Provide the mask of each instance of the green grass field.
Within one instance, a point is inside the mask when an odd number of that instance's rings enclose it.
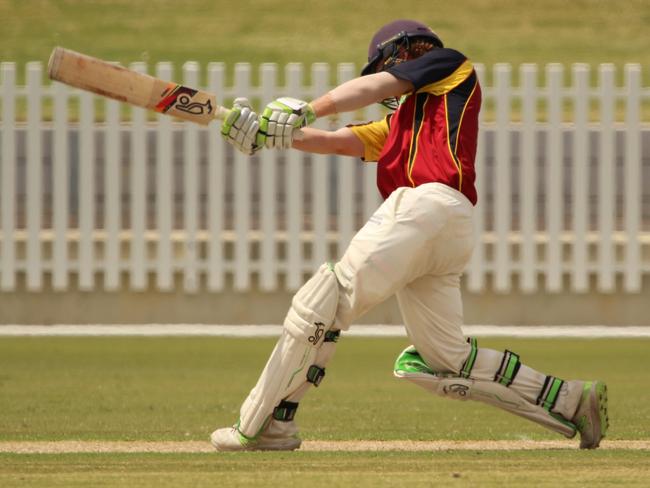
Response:
[[[499,0],[444,0],[433,3],[427,0],[415,0],[397,5],[393,0],[379,0],[351,3],[346,0],[330,0],[313,4],[298,0],[256,0],[234,4],[225,0],[142,1],[122,0],[56,0],[42,1],[0,0],[0,17],[3,21],[0,37],[0,60],[22,63],[32,60],[46,61],[53,45],[61,45],[125,63],[135,61],[172,61],[178,65],[188,60],[202,62],[221,61],[231,65],[236,62],[275,62],[283,65],[288,62],[354,62],[359,66],[365,61],[367,45],[372,35],[382,24],[399,17],[419,19],[431,25],[448,44],[466,53],[472,60],[490,65],[499,62],[571,63],[582,62],[591,64],[636,62],[650,66],[650,3],[644,0],[607,1],[601,0]]]
[[[1,338],[0,347],[0,442],[73,440],[94,441],[205,441],[215,427],[229,425],[236,419],[241,401],[254,383],[275,341],[271,339],[195,338]],[[315,486],[394,486],[402,481],[418,487],[447,482],[460,485],[493,486],[507,484],[556,485],[560,478],[565,486],[606,485],[644,486],[650,476],[650,454],[647,450],[605,449],[587,452],[563,449],[555,450],[404,452],[191,453],[125,453],[0,454],[0,486],[270,486],[308,484]],[[322,387],[310,392],[301,405],[299,419],[304,440],[559,440],[558,436],[526,421],[479,404],[441,399],[391,377],[393,359],[406,344],[402,339],[343,338]],[[650,347],[650,340],[563,340],[483,339],[480,344],[499,349],[507,347],[519,353],[527,364],[565,378],[601,378],[609,383],[611,428],[608,440],[650,440],[650,392],[644,386],[650,382],[650,371],[641,367]]]
[[[409,452],[380,453],[326,453],[312,452],[282,453],[158,454],[0,455],[0,485],[8,487],[18,486],[59,487],[186,487],[292,487],[305,486],[321,488],[344,487],[432,487],[443,486],[502,487],[506,486],[563,487],[606,486],[647,487],[650,474],[647,452],[629,451],[574,452],[560,451],[528,452],[521,451],[499,452],[448,452],[435,453]]]
[[[158,61],[173,61],[176,71],[172,77],[179,80],[181,67],[188,60],[198,61],[204,69],[209,62],[225,62],[228,82],[232,82],[235,62],[247,62],[253,65],[253,84],[258,82],[257,66],[266,62],[278,63],[280,67],[297,61],[307,66],[317,62],[327,62],[333,67],[340,62],[352,62],[359,68],[365,63],[368,43],[374,32],[383,24],[398,17],[419,19],[431,25],[449,46],[461,50],[474,62],[486,64],[486,83],[492,84],[492,65],[503,62],[513,64],[513,85],[518,83],[518,66],[522,63],[539,63],[540,83],[544,83],[544,65],[555,61],[566,67],[566,84],[570,83],[570,64],[578,62],[592,66],[592,84],[596,85],[598,63],[614,63],[617,67],[617,84],[623,84],[623,65],[630,62],[643,64],[642,80],[646,87],[650,82],[650,30],[650,2],[643,0],[626,0],[614,3],[601,0],[499,0],[443,0],[432,5],[428,0],[415,0],[401,6],[397,14],[394,1],[355,2],[353,12],[348,0],[331,0],[311,5],[299,0],[256,0],[238,3],[235,9],[232,2],[223,0],[145,1],[117,0],[84,1],[80,0],[58,0],[40,1],[0,0],[0,17],[3,21],[0,37],[0,60],[18,63],[18,83],[24,83],[24,64],[29,61],[46,63],[53,46],[60,45],[125,64],[137,61],[148,62],[150,71]],[[650,121],[650,100],[641,103],[641,119]],[[26,100],[19,99],[17,108],[19,120],[25,120]],[[487,102],[484,107],[485,121],[493,121],[493,108]],[[50,120],[52,108],[48,100],[44,105],[44,117]],[[624,107],[619,103],[616,109],[617,120],[624,120]],[[513,106],[513,120],[520,120],[520,107]],[[597,121],[599,107],[593,106],[590,118]],[[572,108],[567,101],[564,110],[568,121]],[[76,120],[77,105],[71,104],[72,119]],[[97,118],[102,121],[103,107],[99,105]],[[331,69],[331,83],[335,83],[336,69]],[[279,83],[283,84],[284,72],[279,69]],[[539,120],[546,120],[543,109]],[[311,77],[307,68],[305,78]]]

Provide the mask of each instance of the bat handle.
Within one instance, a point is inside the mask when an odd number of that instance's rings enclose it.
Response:
[[[222,106],[218,106],[216,111],[215,118],[216,118],[223,121],[227,118],[230,113],[230,110]],[[304,133],[300,130],[299,130],[294,133],[294,139],[299,140],[303,140],[304,138]]]
[[[222,120],[222,121],[226,119],[230,113],[230,110],[222,106],[218,106],[216,111],[215,118]]]

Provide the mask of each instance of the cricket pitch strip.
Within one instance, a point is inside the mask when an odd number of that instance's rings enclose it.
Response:
[[[365,451],[490,451],[578,449],[576,440],[507,440],[455,441],[451,440],[435,441],[406,441],[402,440],[382,441],[364,440],[342,441],[303,441],[300,451],[342,452]],[[203,453],[216,452],[208,441],[63,441],[0,441],[0,453],[41,454],[82,453]],[[600,449],[611,450],[650,450],[650,440],[603,440]]]

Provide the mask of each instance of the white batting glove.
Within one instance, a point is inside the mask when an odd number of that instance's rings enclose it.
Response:
[[[264,141],[265,147],[282,149],[291,148],[294,132],[302,127],[312,123],[316,120],[316,116],[310,104],[301,100],[289,97],[282,97],[268,104],[264,110],[260,119],[260,133],[262,136],[258,142]]]
[[[263,138],[260,145],[257,144],[257,140],[260,136],[258,114],[252,110],[250,103],[247,98],[236,98],[230,113],[221,126],[221,133],[226,140],[238,150],[247,155],[252,155],[263,147]]]

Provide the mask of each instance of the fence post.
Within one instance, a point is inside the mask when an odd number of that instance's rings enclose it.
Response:
[[[312,154],[312,199],[313,263],[313,268],[316,268],[329,259],[328,246],[328,242],[329,202],[331,187],[329,179],[330,159],[329,155]],[[329,65],[325,63],[317,63],[312,66],[312,74],[315,96],[326,93],[329,85]],[[315,123],[315,127],[321,129],[327,129],[327,120],[322,118]]]
[[[224,285],[224,266],[222,233],[224,225],[223,219],[225,206],[224,189],[224,179],[225,146],[224,141],[219,132],[219,125],[212,124],[209,128],[208,141],[208,224],[210,240],[208,246],[208,278],[207,282],[209,291],[220,291]],[[208,68],[208,79],[209,91],[218,94],[224,93],[224,63],[209,63]]]
[[[538,259],[536,243],[536,235],[538,218],[536,202],[537,194],[537,100],[538,96],[537,83],[537,64],[523,64],[520,68],[522,107],[522,126],[520,150],[520,187],[519,191],[520,199],[520,228],[522,237],[521,252],[521,290],[525,293],[531,293],[537,290],[537,282],[538,274],[537,265]]]
[[[260,247],[260,287],[266,291],[274,290],[278,285],[277,229],[278,211],[277,198],[278,150],[262,150],[259,155],[261,165],[260,170],[261,174],[260,183],[260,229],[262,233]],[[260,66],[260,76],[262,88],[262,95],[260,110],[277,97],[277,65],[272,63],[265,63]]]
[[[626,100],[625,127],[624,185],[625,191],[624,203],[626,243],[625,247],[624,280],[624,289],[628,292],[640,292],[642,284],[639,235],[641,218],[641,159],[640,116],[641,66],[637,64],[627,64],[625,68]]]
[[[354,232],[354,218],[353,220],[354,208],[355,174],[353,163],[348,156],[336,156],[335,159],[337,167],[338,181],[338,235],[337,258],[341,257],[349,244]],[[355,77],[355,66],[351,63],[340,63],[338,67],[337,83],[340,84]],[[340,114],[339,125],[342,126],[352,122],[352,113]]]
[[[145,109],[132,107],[131,153],[130,170],[130,192],[131,236],[130,257],[131,289],[138,291],[145,290],[147,285],[146,274],[146,256],[145,241],[146,219],[146,165],[147,161],[146,126],[147,115]],[[143,73],[147,71],[145,63],[138,62],[131,65],[131,69]]]
[[[587,236],[589,229],[589,183],[590,179],[589,164],[589,102],[590,98],[589,65],[585,64],[573,64],[574,115],[572,177],[572,225],[571,229],[573,238],[572,253],[572,268],[571,279],[572,289],[577,292],[586,292],[589,286],[588,273],[588,255]]]
[[[86,291],[94,289],[94,244],[93,240],[95,216],[95,186],[94,176],[95,172],[94,115],[94,96],[88,92],[80,92],[79,142],[79,164],[78,195],[79,235],[79,251],[78,255],[79,271],[79,289]]]
[[[287,228],[287,286],[289,290],[296,290],[302,285],[302,248],[301,235],[304,205],[303,191],[303,156],[301,152],[293,150],[285,151],[286,163],[286,206]],[[286,75],[287,85],[286,90],[288,94],[299,94],[302,90],[302,65],[297,63],[289,63],[286,68]]]
[[[559,292],[562,288],[562,249],[561,234],[563,227],[563,139],[562,127],[563,107],[563,65],[551,62],[547,67],[548,115],[548,136],[546,166],[546,227],[547,235],[546,258],[546,289],[551,292]]]
[[[494,68],[495,82],[496,123],[495,152],[495,179],[494,197],[495,201],[494,212],[496,242],[495,247],[495,289],[499,292],[508,292],[511,288],[511,268],[512,264],[510,248],[510,236],[512,215],[510,125],[511,105],[511,65],[504,63],[497,63]]]
[[[107,100],[105,105],[106,113],[105,140],[105,218],[106,241],[104,248],[104,289],[108,291],[118,291],[121,286],[121,248],[120,236],[122,220],[121,209],[121,175],[122,147],[120,111],[121,106],[119,102],[112,100]]]
[[[483,290],[485,286],[485,244],[484,240],[486,204],[485,180],[486,174],[485,168],[487,161],[485,146],[486,142],[483,111],[479,111],[479,130],[475,163],[475,172],[476,178],[475,182],[478,198],[477,204],[474,211],[473,229],[475,245],[467,271],[468,276],[467,283],[468,290],[472,292],[479,292]],[[481,64],[476,64],[475,69],[479,82],[483,87],[483,93],[488,92],[484,82],[485,78],[485,67]],[[483,94],[483,103],[485,103],[487,97]]]
[[[613,290],[615,283],[614,279],[613,246],[612,236],[614,231],[614,189],[615,173],[614,169],[616,156],[615,151],[615,133],[614,129],[615,89],[614,81],[615,67],[611,64],[601,64],[599,71],[599,94],[601,114],[600,128],[598,186],[599,193],[598,204],[598,220],[599,238],[598,249],[599,253],[598,266],[598,290],[604,292],[609,292]]]
[[[166,291],[172,290],[174,285],[173,256],[171,237],[173,226],[172,216],[173,212],[174,195],[172,185],[172,159],[174,148],[172,129],[172,119],[168,116],[160,114],[157,118],[155,156],[156,154],[156,211],[155,216],[158,239],[156,247],[156,285],[159,290]],[[168,62],[157,63],[156,76],[162,80],[169,81],[173,80],[173,65]]]
[[[0,172],[1,184],[0,190],[1,226],[2,239],[0,243],[0,289],[4,291],[11,291],[15,289],[16,282],[15,269],[15,246],[14,237],[16,224],[15,220],[16,204],[16,158],[15,135],[15,70],[15,63],[0,63],[2,103],[2,124],[1,135],[2,139]]]
[[[185,121],[183,125],[183,148],[184,170],[184,229],[185,233],[184,250],[184,291],[192,293],[197,292],[199,287],[199,279],[197,266],[198,262],[198,244],[197,240],[198,224],[198,212],[199,194],[198,185],[199,179],[198,128],[196,124]],[[184,74],[183,79],[186,85],[192,87],[198,86],[199,65],[195,62],[186,62],[183,67]]]
[[[68,249],[67,234],[69,214],[68,201],[69,197],[68,132],[68,118],[67,105],[68,89],[63,83],[54,83],[52,86],[54,101],[53,130],[53,149],[52,168],[53,190],[53,221],[54,237],[52,255],[53,266],[52,275],[52,286],[54,290],[65,291],[68,287],[69,280],[68,269]]]
[[[40,239],[42,226],[42,206],[43,202],[42,189],[43,168],[42,153],[42,135],[41,131],[42,117],[42,88],[41,83],[42,71],[40,62],[28,62],[27,67],[27,146],[26,150],[27,158],[26,183],[27,237],[27,289],[31,291],[40,291],[42,287],[42,252]]]
[[[235,245],[235,265],[234,288],[238,291],[246,291],[250,285],[250,248],[249,232],[251,227],[250,222],[250,180],[251,176],[250,165],[250,157],[234,150],[234,213]],[[234,80],[236,96],[250,98],[250,63],[236,63],[235,68],[235,75]]]

